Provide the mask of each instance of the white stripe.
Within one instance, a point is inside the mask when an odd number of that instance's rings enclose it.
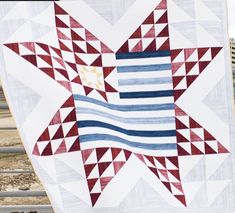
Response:
[[[125,66],[140,65],[144,65],[148,64],[146,65],[161,64],[166,64],[171,63],[171,60],[169,56],[165,56],[167,57],[161,57],[145,58],[129,59],[116,59],[116,65],[119,66]]]
[[[127,85],[123,86],[119,86],[119,91],[122,92],[132,92],[149,91],[158,91],[169,90],[173,90],[173,86],[172,83],[168,84],[162,84],[146,85],[141,85],[137,86],[135,85],[125,86]]]

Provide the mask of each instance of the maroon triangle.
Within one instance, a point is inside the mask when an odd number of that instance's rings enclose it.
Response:
[[[91,33],[86,29],[85,28],[85,32],[86,40],[89,41],[93,40],[93,41],[98,39]]]
[[[101,148],[97,148],[96,151],[97,161],[99,161],[103,156],[109,149],[110,148],[102,147]]]
[[[69,26],[68,26],[63,22],[56,16],[55,19],[57,29],[58,28],[69,28]]]
[[[115,68],[116,67],[103,67],[103,75],[105,79]]]
[[[75,58],[76,64],[81,65],[87,65],[82,59],[75,54],[74,55]]]
[[[37,42],[35,43],[39,46],[45,51],[49,54],[50,54],[49,46],[45,44],[41,43],[37,43]]]
[[[16,53],[20,55],[19,47],[19,43],[7,43],[9,44],[4,44],[4,45]]]
[[[117,92],[117,90],[115,89],[109,84],[105,81],[104,83],[105,85],[105,91],[108,92]]]
[[[79,53],[85,53],[85,51],[79,47],[76,43],[72,42],[73,50],[74,52]]]
[[[190,128],[201,128],[201,127],[195,120],[190,117],[189,118],[189,122]]]
[[[47,127],[38,139],[37,141],[40,141],[38,142],[43,141],[49,141],[50,139],[50,137],[49,132]]]
[[[192,155],[190,154],[179,145],[177,145],[177,149],[179,157],[180,156],[185,156]]]
[[[52,151],[51,142],[49,142],[46,146],[41,154],[41,156],[48,156],[53,154]]]
[[[148,167],[155,175],[159,178],[159,176],[158,172],[156,168]]]
[[[173,76],[173,87],[175,88],[185,77],[186,76]]]
[[[90,87],[84,86],[84,90],[86,95],[87,95],[93,91],[94,89]]]
[[[169,35],[168,25],[156,36],[159,37],[168,37]]]
[[[49,124],[49,125],[60,124],[61,124],[61,120],[60,113],[58,110],[57,112],[54,116],[50,123]]]
[[[205,54],[209,49],[210,48],[198,48],[198,59],[200,60]]]
[[[113,53],[113,51],[111,49],[101,42],[101,53]]]
[[[61,125],[60,125],[53,137],[52,139],[55,140],[55,139],[59,139],[64,138],[63,130]]]
[[[182,68],[182,65],[186,64],[182,62],[178,62],[176,63],[172,63],[171,65],[172,69],[172,73],[173,75],[178,71],[181,66]]]
[[[204,154],[204,153],[191,143],[191,149],[192,155],[200,155]]]
[[[126,41],[117,52],[118,53],[122,53],[129,52],[129,46],[127,41]]]
[[[60,15],[65,15],[66,14],[67,16],[67,12],[55,3],[54,4],[55,14]]]
[[[167,182],[161,181],[170,192],[173,192],[171,190],[171,186],[169,182]]]
[[[153,25],[148,32],[144,35],[144,38],[155,38],[155,28]],[[155,40],[154,39],[154,41],[155,41]]]
[[[185,195],[173,195],[185,206],[187,206],[185,198]]]
[[[154,157],[165,169],[166,167],[165,157]]]
[[[116,175],[125,164],[126,162],[121,161],[123,162],[119,161],[117,162],[113,162],[114,171],[115,175]]]
[[[41,70],[46,74],[53,79],[55,79],[54,72],[53,68],[40,68],[40,70]]]
[[[101,176],[104,172],[109,166],[111,163],[112,162],[101,162],[103,163],[98,163],[99,176]]]
[[[71,50],[66,46],[64,45],[65,44],[60,41],[62,40],[59,40],[59,43],[61,50],[68,51],[73,51]]]
[[[119,154],[122,150],[123,149],[115,148],[111,148],[112,157],[113,159],[111,160],[115,160],[115,159]]]
[[[218,149],[218,153],[229,153],[229,152],[221,143],[217,142]]]
[[[74,71],[78,72],[76,64],[74,63],[69,62],[65,61],[67,65],[68,64]]]
[[[190,142],[188,140],[177,131],[176,132],[177,143],[179,143]]]
[[[104,189],[112,179],[114,177],[103,177],[98,180],[100,180],[101,190],[102,192]]]
[[[76,121],[76,111],[74,108],[66,117],[63,122],[64,123],[74,121]]]
[[[210,147],[206,142],[205,144],[205,154],[217,154],[217,152]]]
[[[172,174],[174,177],[180,181],[180,177],[179,170],[168,170],[168,173]]]
[[[53,66],[51,58],[51,56],[43,55],[36,55],[47,63],[52,67]]]
[[[185,62],[186,73],[188,74],[197,63],[198,62]]]
[[[130,38],[142,38],[141,31],[141,27],[139,27],[132,35]]]
[[[62,55],[61,50],[53,47],[49,47],[61,58],[62,58]],[[61,42],[60,41],[60,43],[61,43]]]
[[[146,47],[144,51],[151,51],[149,52],[153,51],[156,51],[157,47],[156,46],[156,40],[155,39],[148,45],[150,46]]]
[[[74,107],[75,107],[74,103],[74,99],[73,96],[70,96],[61,107],[61,108]]]
[[[71,37],[73,41],[75,40],[79,41],[83,41],[85,40],[81,37],[71,29]]]
[[[99,90],[95,90],[105,99],[103,100],[108,101],[107,97],[106,92]]]
[[[70,17],[70,24],[71,28],[83,28],[81,24],[76,21],[75,19],[70,16],[69,19]]]
[[[210,63],[210,61],[202,61],[200,62],[199,60],[199,70],[200,74],[203,70],[204,72],[204,70]]]
[[[162,0],[156,8],[158,10],[167,9],[167,1],[166,0]]]
[[[92,62],[91,66],[95,66],[102,67],[102,59],[101,55],[99,56]]]
[[[92,207],[93,206],[94,206],[101,194],[102,193],[93,193],[89,195],[91,196]]]
[[[168,23],[168,21],[167,10],[157,21],[156,23],[158,24],[163,23]]]
[[[176,129],[188,129],[188,127],[179,120],[176,118],[175,117]]]
[[[178,157],[166,157],[166,159],[170,161],[172,164],[178,168],[179,168]]]
[[[82,80],[81,82],[80,76],[75,77],[72,81],[74,83],[76,83],[82,85]]]
[[[87,51],[87,53],[101,53],[91,45],[88,43],[86,43]]]
[[[64,139],[54,154],[66,153],[67,151],[65,142]]]
[[[67,70],[55,68],[56,71],[58,72],[68,80],[69,80],[69,78]]]
[[[142,52],[143,50],[142,43],[141,39],[131,50],[131,52]]]
[[[77,124],[76,122],[66,135],[65,137],[71,137],[79,135],[78,134],[78,129]]]
[[[153,156],[150,156],[144,155],[145,159],[146,157],[155,167],[155,164]]]
[[[70,148],[68,152],[74,152],[82,150],[80,148],[80,146],[79,137],[77,137],[73,144]]]
[[[90,193],[99,179],[97,178],[93,178],[91,179],[87,179],[88,186]]]
[[[35,43],[33,42],[21,42],[20,44],[22,45],[32,52],[35,53]]]
[[[177,99],[180,98],[180,96],[186,91],[184,90],[174,90],[174,101],[175,101],[179,100]]]
[[[169,37],[162,45],[161,47],[158,47],[158,50],[169,50],[170,48]]]
[[[204,139],[205,141],[209,141],[216,140],[208,131],[204,129]]]
[[[20,56],[23,57],[23,58],[37,67],[37,62],[36,55],[24,55]]]
[[[126,160],[128,160],[132,153],[133,152],[131,152],[127,150],[123,150],[124,152],[124,154],[126,158]]]
[[[88,177],[97,164],[96,163],[92,164],[84,165],[86,176],[87,177]]]
[[[177,49],[169,51],[171,52],[171,61],[173,62],[176,57],[184,50],[182,49]]]
[[[219,53],[222,48],[223,47],[212,47],[211,50],[212,59],[214,59],[218,53]]]
[[[184,49],[184,54],[185,58],[184,56],[185,61],[195,52],[196,48],[186,48],[188,49]]]
[[[144,25],[147,24],[154,24],[154,12],[152,12],[145,20],[142,24]]]
[[[40,154],[37,143],[36,143],[33,149],[33,150],[32,154],[35,155],[39,156]]]
[[[191,76],[186,76],[187,86],[188,87],[197,79],[198,75],[189,75]]]

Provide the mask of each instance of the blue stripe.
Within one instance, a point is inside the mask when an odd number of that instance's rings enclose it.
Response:
[[[78,119],[80,114],[85,114],[96,115],[98,116],[107,118],[116,121],[129,124],[166,124],[175,123],[175,117],[155,117],[147,118],[149,117],[143,118],[129,118],[116,116],[112,114],[101,111],[95,109],[89,108],[78,107],[76,108],[76,112],[78,115]]]
[[[125,53],[116,53],[116,59],[127,59],[142,58],[146,58],[159,57],[163,57],[170,56],[170,51],[157,51],[153,52],[141,52]]]
[[[169,110],[173,110],[175,106],[174,107],[174,103],[162,104],[152,104],[134,105],[119,105],[111,104],[104,102],[88,97],[80,95],[76,94],[78,95],[74,95],[74,99],[80,101],[82,101],[95,104],[112,110],[122,111],[126,112],[131,111],[152,111]]]
[[[108,141],[112,141],[121,143],[132,147],[145,149],[150,150],[176,150],[177,148],[177,147],[176,143],[166,143],[152,144],[148,144],[144,143],[136,142],[129,141],[119,137],[111,135],[105,134],[88,134],[86,135],[81,135],[80,138],[80,143],[83,143],[93,141],[104,141],[104,140]]]
[[[163,77],[161,78],[149,78],[127,79],[119,79],[118,82],[120,86],[139,85],[143,85],[156,84],[165,84],[172,83],[172,78],[170,77]]]
[[[133,130],[129,130],[118,127],[114,125],[98,121],[90,120],[86,120],[82,121],[77,121],[78,128],[93,127],[99,127],[108,129],[116,131],[130,136],[149,137],[171,137],[176,136],[176,130],[170,130],[152,131]]]
[[[117,73],[122,73],[139,72],[143,72],[158,71],[171,70],[171,64],[167,63],[168,64],[161,64],[145,65],[141,65],[125,66],[118,66],[117,69]]]
[[[163,97],[167,97],[175,95],[173,94],[173,90],[165,90],[163,91],[155,91],[139,92],[120,92],[119,94],[121,99],[126,99],[143,98],[148,98]]]

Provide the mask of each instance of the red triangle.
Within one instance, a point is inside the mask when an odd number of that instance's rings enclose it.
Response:
[[[22,57],[26,60],[31,63],[35,66],[37,67],[37,62],[36,55],[24,55],[20,56]]]
[[[49,132],[47,127],[38,139],[37,141],[40,141],[38,142],[43,141],[49,141],[50,139],[50,137]]]
[[[37,43],[36,41],[36,44],[49,54],[50,54],[49,46],[45,44],[41,43]]]
[[[173,76],[173,87],[175,88],[185,77],[186,76]]]
[[[182,49],[177,49],[169,51],[171,52],[171,61],[173,62],[176,57],[184,50]]]
[[[162,0],[156,8],[157,10],[166,9],[167,9],[167,1],[166,0]]]
[[[64,120],[63,123],[74,121],[78,120],[76,118],[76,111],[74,108],[67,116]]]
[[[65,137],[71,137],[79,135],[78,134],[78,127],[76,122],[71,129],[69,131]]]
[[[61,125],[60,125],[53,137],[52,139],[55,140],[55,139],[59,139],[64,138],[63,129]]]
[[[200,74],[203,70],[204,72],[204,70],[210,63],[210,61],[204,61],[200,62],[199,60],[199,70]]]
[[[105,79],[115,68],[116,67],[103,67],[103,75]]]
[[[165,157],[154,157],[165,169],[166,167]]]
[[[201,126],[194,120],[190,117],[189,116],[189,120],[190,128],[201,128]]]
[[[100,90],[96,90],[103,98],[105,101],[108,101],[107,97],[106,92]]]
[[[47,63],[52,67],[53,66],[51,58],[51,56],[43,55],[36,55]]]
[[[84,165],[86,176],[87,177],[88,177],[97,164],[95,162],[94,164],[90,164]]]
[[[169,37],[169,34],[168,25],[156,36],[159,37]]]
[[[205,154],[217,154],[217,152],[210,147],[206,142],[205,144]]]
[[[155,22],[158,24],[164,23],[168,23],[168,20],[167,11]]]
[[[157,47],[156,46],[156,40],[155,39],[149,44],[150,45],[143,50],[146,51],[151,51],[149,52],[153,51],[156,51]]]
[[[123,149],[115,148],[111,148],[112,157],[113,159],[111,160],[115,160],[115,159],[119,154],[122,150]]]
[[[89,41],[94,40],[92,41],[97,40],[98,40],[95,36],[86,29],[85,28],[85,32],[86,40]]]
[[[68,48],[68,47],[64,45],[65,44],[60,41],[62,40],[59,40],[59,43],[61,50],[68,51],[70,51],[71,53],[72,50]]]
[[[51,143],[50,141],[44,149],[42,153],[41,152],[41,156],[46,156],[53,155],[52,150]]]
[[[126,160],[128,160],[132,153],[133,152],[131,152],[127,150],[123,150],[124,152],[124,154],[126,158]]]
[[[83,85],[86,96],[87,95],[93,91],[94,89],[90,87],[84,86]]]
[[[102,59],[101,55],[99,56],[92,62],[91,66],[95,66],[102,67]]]
[[[98,180],[100,180],[101,190],[102,192],[104,189],[112,179],[114,177],[103,177]]]
[[[172,192],[171,190],[171,186],[169,182],[166,182],[162,181],[162,182],[169,191]]]
[[[131,50],[131,52],[139,52],[143,51],[142,42],[142,40],[140,40]],[[146,50],[145,49],[145,51],[146,51]]]
[[[176,102],[185,91],[186,90],[174,90],[174,101]]]
[[[159,48],[158,46],[158,50],[169,50],[170,48],[169,37]]]
[[[197,63],[198,62],[185,62],[186,73],[188,74]]]
[[[72,42],[73,50],[73,52],[80,53],[85,53],[85,51],[79,47],[76,43]]]
[[[61,107],[61,108],[74,107],[75,107],[74,103],[74,99],[73,96],[70,96]]]
[[[177,143],[182,143],[189,142],[188,139],[187,139],[183,136],[177,131],[176,132]]]
[[[76,83],[82,85],[82,80],[81,82],[80,76],[75,77],[72,81],[74,83]]]
[[[95,149],[85,149],[87,150],[82,150],[82,158],[85,165],[87,160],[91,154]]]
[[[211,141],[216,140],[208,131],[204,129],[204,140],[207,141]]]
[[[68,90],[70,90],[68,91],[72,93],[72,90],[71,85],[69,81],[57,81],[58,83],[62,85],[62,86]]]
[[[71,37],[74,42],[74,40],[81,41],[86,41],[75,32],[71,29]]]
[[[184,59],[185,61],[195,52],[196,48],[186,48],[188,49],[184,49],[184,54],[185,58]]]
[[[98,163],[99,176],[101,176],[104,172],[109,166],[112,162],[101,162],[103,163]]]
[[[89,195],[91,196],[92,207],[93,206],[94,206],[101,194],[102,193],[93,193]]]
[[[116,175],[125,164],[127,162],[123,162],[119,161],[117,162],[113,162],[114,171],[115,175]]]
[[[75,54],[74,55],[76,64],[79,65],[87,65],[82,59]]]
[[[176,127],[177,131],[179,129],[188,129],[188,127],[179,120],[176,118],[175,117]]]
[[[168,170],[168,173],[172,174],[174,177],[180,181],[180,177],[179,170]],[[182,187],[181,188],[182,190]]]
[[[35,155],[39,156],[40,154],[37,143],[36,143],[33,149],[33,150],[32,154]]]
[[[156,168],[148,167],[151,171],[152,172],[159,178],[159,176],[158,172]]]
[[[229,152],[221,143],[217,142],[218,149],[218,153],[221,153],[219,154],[224,153],[229,153]]]
[[[171,182],[172,185],[177,189],[183,193],[184,191],[182,186],[180,182],[176,183],[178,182],[174,183],[176,182]]]
[[[127,41],[126,41],[117,52],[118,53],[125,53],[129,52],[129,46]]]
[[[214,59],[220,51],[221,51],[222,47],[212,47],[211,50],[212,59]]]
[[[87,51],[87,53],[101,53],[91,45],[88,43],[86,43]]]
[[[105,85],[105,91],[108,92],[117,92],[117,90],[115,89],[109,84],[105,81],[104,83]]]
[[[21,42],[20,44],[22,45],[32,52],[35,53],[35,43],[33,42]]]
[[[154,12],[152,12],[145,20],[142,24],[144,25],[147,24],[154,24]]]
[[[187,206],[185,198],[185,195],[173,195],[185,206]]]
[[[67,16],[67,12],[55,3],[54,4],[55,14],[60,15],[65,15],[66,14]]]
[[[141,31],[141,27],[139,27],[132,35],[130,38],[142,38]]]
[[[155,34],[155,29],[154,24],[150,29],[144,36],[144,38],[155,38],[156,37]],[[155,44],[155,39],[154,42]],[[153,42],[152,41],[152,43],[153,43]]]
[[[62,55],[61,50],[53,47],[49,47],[61,58],[62,58]]]
[[[192,154],[189,153],[185,150],[178,144],[177,147],[178,155],[181,156],[187,156]]]
[[[101,42],[101,53],[113,53],[113,51],[111,49]]]
[[[190,141],[193,142],[201,141],[204,139],[202,139],[191,130],[190,131]]]
[[[198,77],[198,75],[189,75],[191,76],[186,76],[187,86],[188,88]]]
[[[184,62],[180,62],[178,63],[173,63],[171,64],[172,68],[172,73],[173,75],[178,71],[181,66],[182,68],[182,65],[186,64]]]
[[[87,179],[88,186],[90,193],[99,179],[97,178],[93,178],[91,179]]]
[[[56,27],[59,28],[69,28],[69,26],[68,26],[63,22],[56,16],[55,19]]]
[[[57,112],[54,116],[50,123],[49,124],[49,125],[60,124],[61,124],[61,120],[60,113],[58,110]]]
[[[53,79],[55,79],[54,73],[54,69],[52,68],[40,68],[40,70],[41,70],[46,74]]]
[[[96,151],[97,161],[99,161],[109,149],[110,148],[102,147],[101,148],[97,148]]]
[[[65,142],[64,139],[54,154],[66,153],[67,151]]]
[[[192,144],[191,145],[191,149],[192,155],[200,155],[205,154],[195,146]]]
[[[178,168],[179,168],[178,157],[166,157],[166,159],[170,161],[172,164]]]
[[[82,25],[73,18],[71,16],[69,17],[70,19],[70,27],[73,28],[83,28]]]
[[[74,63],[69,62],[65,61],[65,63],[69,65],[74,71],[78,72],[76,64]]]
[[[187,116],[187,114],[180,108],[176,105],[175,106],[175,110],[176,116]]]
[[[58,29],[57,30],[57,35],[59,39],[66,40],[71,40],[71,38],[69,38],[63,33]]]
[[[19,47],[19,43],[7,43],[9,44],[4,44],[4,45],[19,55],[20,55]]]
[[[200,60],[206,53],[209,49],[210,48],[198,48],[198,59]]]
[[[144,157],[148,159],[148,161],[150,161],[155,167],[155,164],[153,156],[144,155]]]

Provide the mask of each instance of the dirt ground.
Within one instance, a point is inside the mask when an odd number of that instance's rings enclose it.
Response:
[[[1,171],[8,170],[13,170],[17,169],[26,170],[32,170],[31,164],[26,154],[1,154],[0,152],[0,191],[20,191],[20,190],[24,191],[28,190],[43,191],[44,189],[36,175],[34,173],[20,174],[16,174],[2,173]],[[3,106],[0,110],[0,147],[12,146],[23,147],[18,133],[15,128],[15,124],[8,109],[4,109]],[[46,204],[50,204],[50,203],[47,197],[29,197],[25,198],[0,198],[0,205],[29,205]],[[0,106],[4,105],[5,101],[2,90],[0,84]]]

